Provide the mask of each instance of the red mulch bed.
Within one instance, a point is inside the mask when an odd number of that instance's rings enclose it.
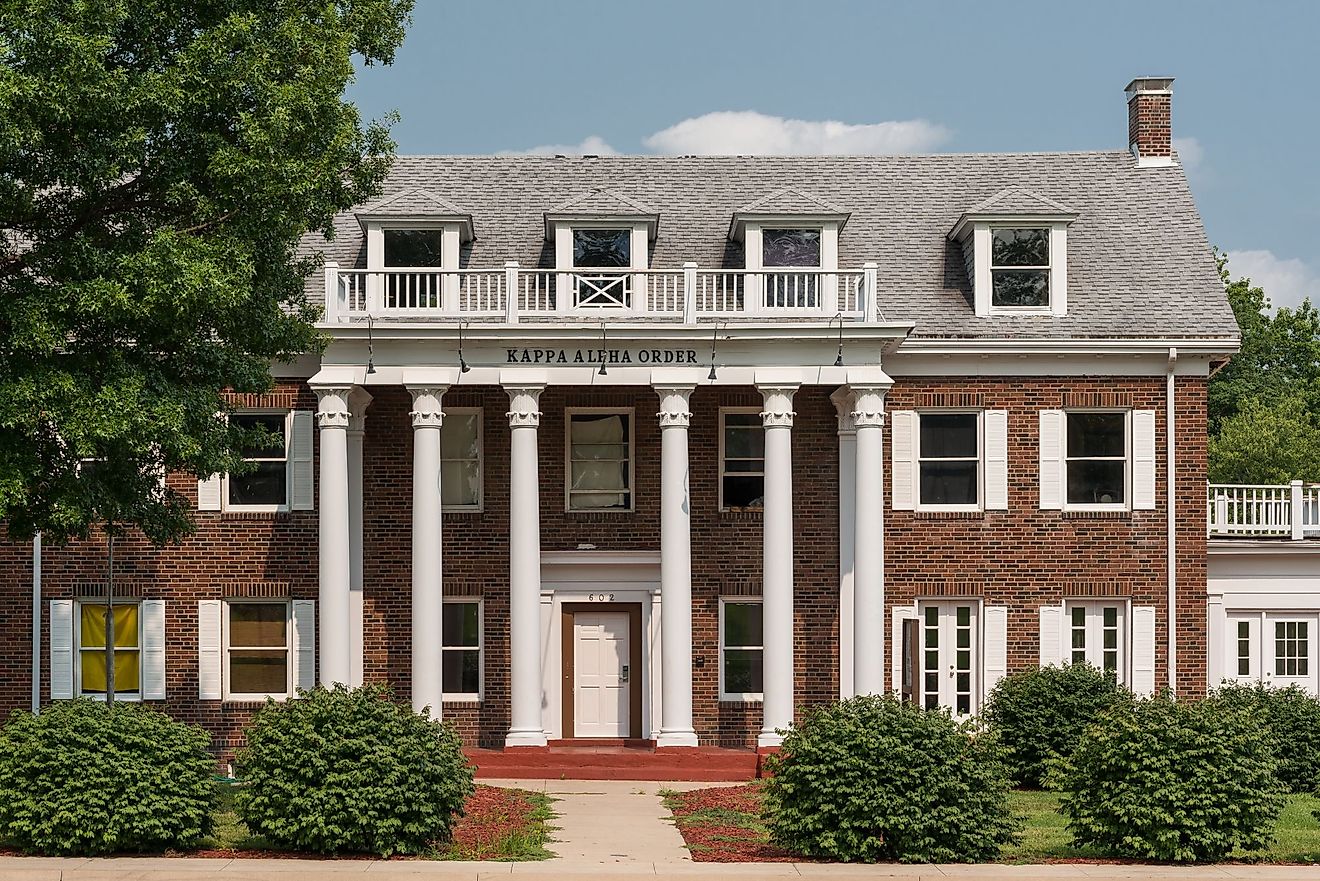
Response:
[[[741,786],[698,789],[670,796],[670,802],[677,826],[695,862],[804,862],[801,856],[785,849],[772,846],[759,822],[761,797],[758,784],[746,784]],[[744,815],[741,819],[746,825],[736,822],[722,822],[718,816],[702,816],[701,812],[729,812]]]

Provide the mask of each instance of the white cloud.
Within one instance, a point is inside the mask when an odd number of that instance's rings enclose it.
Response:
[[[1269,250],[1228,251],[1228,268],[1231,278],[1248,277],[1253,285],[1262,288],[1274,307],[1286,306],[1295,307],[1308,297],[1320,306],[1320,272],[1313,266],[1297,258],[1284,259],[1277,257]]]
[[[1204,158],[1204,149],[1197,138],[1193,137],[1172,138],[1172,144],[1187,175],[1191,177],[1200,171]]]
[[[817,121],[790,119],[748,111],[720,111],[689,118],[645,138],[642,143],[653,152],[670,155],[871,155],[928,151],[948,139],[950,133],[940,126],[921,119],[861,124],[850,124],[833,120]]]
[[[497,155],[504,156],[517,156],[521,155],[536,156],[545,156],[562,155],[573,156],[592,155],[607,156],[619,155],[617,151],[602,138],[596,135],[585,137],[578,145],[550,144],[541,145],[522,150],[508,150],[498,151]]]

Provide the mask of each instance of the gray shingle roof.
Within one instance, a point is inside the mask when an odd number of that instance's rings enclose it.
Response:
[[[596,214],[650,215],[657,213],[654,209],[624,195],[605,188],[598,187],[576,195],[566,201],[548,209],[549,214],[567,214],[571,213]]]
[[[1054,200],[1034,192],[1015,186],[1005,188],[987,199],[969,209],[966,214],[988,214],[992,213],[1015,214],[1072,214],[1076,212]]]
[[[660,214],[660,233],[652,247],[652,267],[677,267],[690,260],[706,267],[742,267],[742,247],[726,238],[733,212],[779,189],[808,193],[852,215],[839,240],[840,268],[856,268],[868,260],[879,263],[879,302],[886,319],[915,321],[915,337],[1237,337],[1238,330],[1184,174],[1180,166],[1141,168],[1126,151],[1023,154],[948,154],[854,157],[398,157],[385,186],[385,197],[420,188],[473,214],[479,238],[463,247],[464,266],[497,267],[512,259],[526,266],[553,266],[553,248],[545,241],[543,215],[575,196],[601,188],[624,194]],[[946,236],[963,213],[1009,189],[1021,190],[1076,212],[1068,237],[1069,315],[1062,317],[975,317],[961,247]],[[365,265],[364,237],[351,211],[335,219],[336,238],[329,243],[311,236],[303,244],[346,266]],[[318,275],[309,280],[309,294],[320,300]]]
[[[839,214],[848,213],[843,209],[833,205],[811,194],[801,192],[791,187],[783,187],[737,209],[737,213],[830,214]]]
[[[386,195],[354,210],[356,215],[385,216],[391,215],[408,216],[429,213],[453,215],[463,215],[468,213],[442,197],[422,189],[410,189],[400,192]]]

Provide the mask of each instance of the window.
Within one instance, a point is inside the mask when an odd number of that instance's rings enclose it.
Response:
[[[1120,508],[1125,506],[1128,477],[1128,416],[1126,412],[1067,412],[1066,417],[1066,498],[1068,505],[1096,508]]]
[[[383,265],[386,270],[417,269],[417,272],[386,272],[384,289],[385,305],[389,308],[435,308],[440,305],[441,275],[436,271],[442,267],[443,233],[439,228],[420,229],[382,229],[384,247]]]
[[[107,687],[105,602],[79,602],[77,643],[78,649],[78,693],[84,696],[105,696]],[[114,671],[116,699],[136,700],[141,695],[141,636],[139,606],[136,602],[124,602],[116,601],[113,606],[113,624]]]
[[[919,481],[919,502],[920,506],[976,508],[980,501],[980,417],[978,413],[931,413],[919,413],[918,459]]]
[[[607,271],[575,273],[576,305],[580,307],[596,307],[617,308],[629,306],[630,276],[619,271],[631,267],[631,248],[632,230],[627,228],[592,229],[575,227],[572,231],[573,267],[577,270],[603,270]]]
[[[1241,677],[1248,677],[1252,675],[1251,621],[1239,620],[1236,624],[1236,643],[1237,675]]]
[[[249,431],[262,430],[269,436],[263,441],[255,441],[244,446],[243,455],[245,461],[254,463],[255,468],[243,474],[226,475],[226,508],[241,510],[286,510],[288,506],[288,414],[241,413],[230,416],[230,423]]]
[[[1066,604],[1069,646],[1067,658],[1071,664],[1085,663],[1115,677],[1118,682],[1125,682],[1126,654],[1125,642],[1126,626],[1126,605],[1121,602],[1070,602]]]
[[[481,409],[445,409],[441,430],[441,488],[443,509],[450,511],[480,511],[482,506],[481,440]]]
[[[762,511],[764,491],[764,431],[759,410],[725,410],[720,411],[721,427],[721,458],[720,509],[732,511]]]
[[[773,268],[805,269],[819,269],[821,265],[821,229],[779,229],[767,228],[762,230],[762,268],[769,270]],[[764,277],[765,289],[764,294],[766,307],[814,307],[819,305],[819,273],[767,272]]]
[[[1050,230],[1046,228],[993,228],[991,232],[991,253],[992,307],[1048,308],[1050,304]]]
[[[630,411],[568,411],[567,489],[567,511],[624,510],[632,510],[632,415]]]
[[[445,700],[479,700],[481,694],[482,646],[482,627],[480,602],[476,600],[446,600],[443,609],[442,636],[443,655],[442,666],[442,684]]]
[[[760,599],[722,599],[720,607],[720,700],[761,700],[763,692],[763,628],[762,607]]]
[[[1274,621],[1274,676],[1279,677],[1309,677],[1310,641],[1309,622],[1305,620]]]
[[[291,693],[290,635],[292,631],[290,619],[290,604],[283,601],[229,601],[226,605],[225,632],[226,657],[226,698],[241,700],[260,700],[269,697],[285,697]]]

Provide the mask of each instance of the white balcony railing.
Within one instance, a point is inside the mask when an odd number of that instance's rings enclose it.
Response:
[[[1208,485],[1208,513],[1209,535],[1213,537],[1283,537],[1299,540],[1320,532],[1320,486],[1306,484],[1299,480],[1283,485],[1244,485],[1212,484]]]
[[[341,269],[334,263],[325,266],[326,322],[337,325],[370,316],[423,319],[485,318],[515,322],[522,316],[557,316],[589,318],[644,316],[693,323],[702,318],[802,317],[828,319],[838,314],[861,321],[875,321],[880,315],[877,302],[877,270],[874,263],[857,270],[778,269],[761,271],[700,268],[691,262],[678,269],[560,271],[553,269],[524,269],[512,261],[497,269],[442,270],[421,268],[390,270]]]

